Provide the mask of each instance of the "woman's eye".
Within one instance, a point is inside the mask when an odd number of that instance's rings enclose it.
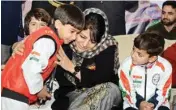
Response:
[[[86,39],[86,37],[81,35],[81,38]]]
[[[33,26],[36,24],[34,23],[30,24]]]

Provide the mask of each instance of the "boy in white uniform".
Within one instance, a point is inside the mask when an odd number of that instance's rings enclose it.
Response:
[[[120,68],[118,73],[119,77],[119,82],[123,97],[124,101],[123,105],[123,109],[128,110],[139,110],[137,109],[144,110],[169,110],[170,108],[168,98],[170,94],[171,84],[172,83],[171,79],[172,68],[170,63],[165,59],[159,56],[163,51],[164,47],[164,42],[165,44],[164,38],[154,33],[143,33],[135,38],[134,43],[133,49],[131,53],[131,56],[125,59]]]

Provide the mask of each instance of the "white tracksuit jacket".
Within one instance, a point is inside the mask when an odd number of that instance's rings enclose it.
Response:
[[[156,110],[161,106],[165,106],[169,108],[170,108],[169,101],[168,103],[168,98],[170,94],[171,84],[172,80],[172,74],[171,76],[172,70],[172,68],[170,63],[162,57],[158,56],[158,59],[153,64],[141,65],[134,65],[133,66],[131,57],[126,58],[120,67],[118,75],[119,75],[119,84],[122,91],[122,95],[124,100],[123,108],[125,109],[129,107],[132,107],[138,109],[139,107],[140,102],[144,100],[150,102],[154,104],[154,106],[155,110]]]

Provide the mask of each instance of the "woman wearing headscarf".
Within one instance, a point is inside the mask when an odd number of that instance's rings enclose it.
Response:
[[[114,105],[118,105],[121,99],[121,95],[117,85],[118,80],[116,76],[119,67],[118,50],[117,43],[113,37],[108,34],[108,20],[104,12],[96,8],[89,8],[84,11],[86,21],[84,30],[80,33],[78,35],[75,41],[68,46],[68,45],[63,46],[63,50],[60,50],[58,56],[58,60],[57,64],[59,65],[56,71],[56,78],[60,86],[54,93],[56,99],[51,108],[54,110],[110,110]]]

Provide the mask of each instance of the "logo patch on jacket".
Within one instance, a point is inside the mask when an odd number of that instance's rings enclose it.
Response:
[[[35,51],[32,51],[31,54],[33,55],[40,56],[40,53]]]
[[[32,51],[31,54],[30,58],[29,59],[29,60],[33,60],[34,61],[39,62],[39,58],[36,58],[40,56],[40,53],[35,51]]]
[[[37,62],[39,61],[39,59],[35,57],[32,56],[32,58],[31,56],[29,60],[33,60]]]
[[[160,75],[156,73],[157,74],[153,75],[152,79],[152,83],[155,85],[157,85],[160,79]]]
[[[142,79],[142,76],[137,75],[133,75],[133,78],[138,79]]]
[[[141,86],[142,80],[142,76],[138,75],[132,75],[134,87],[136,88],[140,88]]]
[[[89,65],[86,67],[90,70],[96,70],[96,66],[95,63],[93,63]]]

